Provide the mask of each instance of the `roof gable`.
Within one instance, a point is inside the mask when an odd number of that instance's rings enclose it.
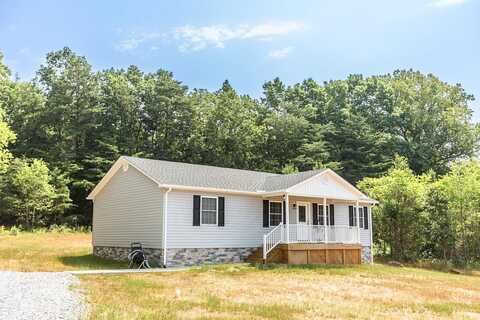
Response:
[[[287,189],[287,192],[294,195],[314,196],[338,199],[346,199],[371,200],[369,198],[347,181],[330,169],[327,169],[318,174],[295,185]]]

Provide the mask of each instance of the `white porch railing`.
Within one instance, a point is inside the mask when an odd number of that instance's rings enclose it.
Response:
[[[281,225],[278,225],[267,234],[264,234],[263,243],[263,260],[266,261],[267,254],[281,242],[283,241],[283,234],[284,234],[283,230],[284,224],[279,224]]]
[[[331,242],[336,243],[355,244],[360,243],[360,239],[359,230],[357,227],[341,226],[328,226],[327,229],[328,236],[326,242],[330,243]]]
[[[357,227],[341,226],[328,226],[301,224],[290,224],[288,229],[289,231],[289,237],[287,238],[287,228],[285,224],[280,224],[273,229],[268,233],[264,235],[263,242],[263,258],[265,262],[268,253],[281,243],[286,243],[288,238],[288,243],[334,243],[353,244],[360,243],[359,229]]]
[[[358,228],[346,226],[328,226],[300,224],[289,224],[289,242],[326,243],[344,243],[348,244],[359,243],[359,237]],[[327,237],[324,236],[326,232]]]

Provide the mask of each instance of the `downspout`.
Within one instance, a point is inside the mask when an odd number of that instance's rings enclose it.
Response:
[[[173,189],[170,187],[164,192],[163,201],[163,267],[166,268],[167,264],[167,220],[168,222],[167,218],[168,198],[168,193]]]

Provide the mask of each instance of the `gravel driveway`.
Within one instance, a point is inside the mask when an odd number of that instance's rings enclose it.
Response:
[[[71,287],[79,285],[79,280],[73,275],[66,273],[42,272],[20,272],[0,271],[0,319],[7,319],[11,320],[24,319],[44,320],[57,319],[82,319],[86,312],[86,307],[81,294]]]

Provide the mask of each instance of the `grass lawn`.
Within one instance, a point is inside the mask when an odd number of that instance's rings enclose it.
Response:
[[[91,233],[34,233],[22,232],[14,236],[7,233],[0,233],[0,270],[27,271],[60,271],[86,269],[125,268],[127,264],[97,258],[92,255],[91,238]]]
[[[158,274],[139,274],[81,277],[81,286],[91,304],[90,319],[305,319],[338,318],[440,319],[445,318],[480,319],[480,275],[456,275],[443,272],[414,268],[400,268],[380,264],[349,267],[300,267],[270,266],[264,269],[246,264],[234,264],[208,267],[181,272]],[[68,270],[125,267],[126,264],[96,258],[91,255],[91,235],[86,233],[48,233],[42,234],[22,233],[16,236],[0,234],[0,270],[37,271],[61,271]]]
[[[401,268],[382,265],[347,267],[293,267],[277,266],[265,270],[246,264],[233,264],[165,274],[147,274],[107,276],[83,276],[82,281],[92,306],[91,319],[319,319],[324,318],[439,319],[480,319],[480,276],[457,275],[414,268]]]

